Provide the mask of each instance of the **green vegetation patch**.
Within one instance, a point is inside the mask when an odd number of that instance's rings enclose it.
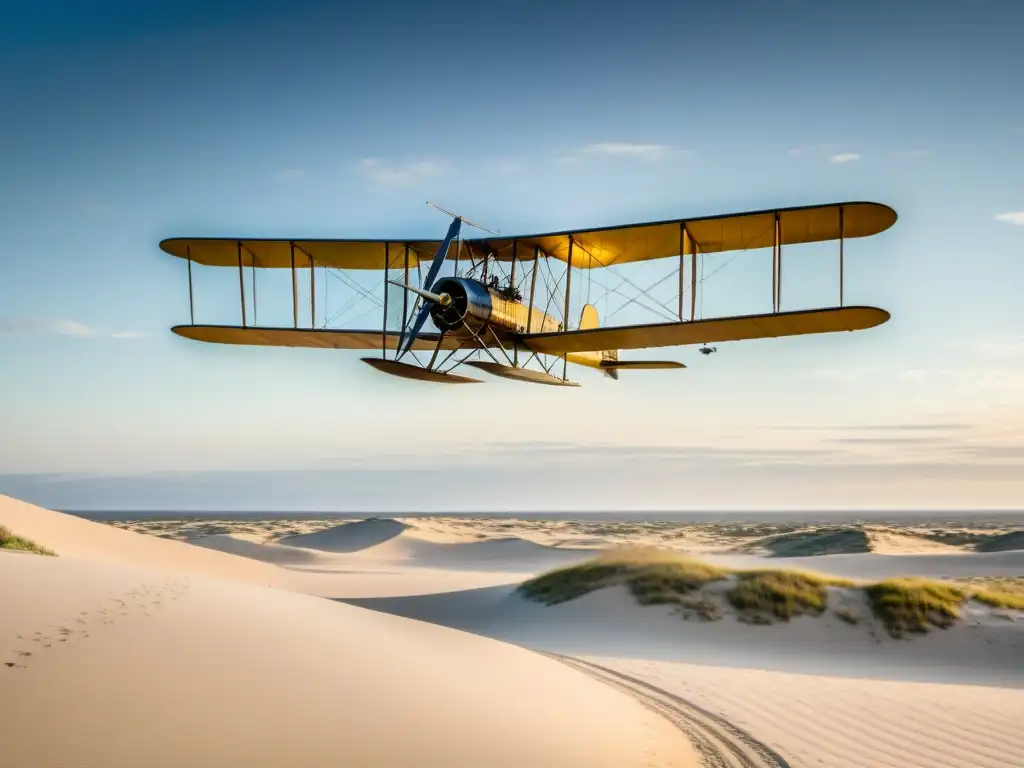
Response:
[[[28,552],[41,555],[54,556],[56,553],[29,540],[15,535],[5,526],[0,526],[0,549],[3,549]]]
[[[679,603],[683,597],[709,583],[728,578],[728,571],[699,561],[690,560],[669,553],[637,549],[611,552],[589,562],[555,570],[525,582],[517,590],[527,598],[550,605],[568,601],[608,586],[625,585],[641,605]]]
[[[953,625],[960,616],[960,607],[967,599],[968,593],[952,584],[913,578],[903,578],[884,581],[867,587],[866,592],[875,615],[885,626],[891,636],[899,638],[909,633],[925,633],[932,627],[947,628]]]
[[[555,570],[522,583],[517,590],[526,598],[549,605],[562,603],[609,586],[625,586],[640,605],[678,605],[686,617],[693,615],[710,621],[721,617],[717,595],[699,591],[708,584],[729,580],[723,596],[745,622],[766,624],[803,615],[820,616],[829,608],[828,588],[833,587],[863,591],[875,616],[895,639],[953,625],[969,599],[997,608],[1024,611],[1024,580],[1010,578],[970,580],[969,584],[912,578],[892,579],[869,585],[813,572],[773,569],[734,571],[660,550],[629,549],[609,552],[589,562]],[[857,615],[840,606],[834,613],[848,624],[858,624]]]
[[[828,605],[827,587],[832,586],[854,587],[853,582],[816,574],[797,571],[765,570],[741,572],[737,576],[737,581],[727,594],[727,599],[740,613],[763,617],[771,616],[786,621],[794,617],[806,614],[819,615],[824,612]]]
[[[1024,594],[1010,591],[1003,591],[996,589],[980,589],[972,592],[971,598],[990,606],[996,608],[1024,611]]]

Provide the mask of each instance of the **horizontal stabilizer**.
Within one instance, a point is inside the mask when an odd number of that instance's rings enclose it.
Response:
[[[556,386],[579,386],[579,383],[560,379],[546,372],[504,365],[487,361],[470,361],[465,363],[497,376],[514,380]]]
[[[886,322],[890,316],[887,311],[875,307],[855,306],[717,318],[694,321],[591,329],[587,330],[527,335],[521,341],[538,354],[563,355],[569,353],[594,352],[612,349],[619,350],[677,346],[868,329]]]
[[[686,368],[686,365],[680,362],[672,361],[631,361],[610,360],[601,362],[600,367],[603,370],[651,370],[674,369]]]

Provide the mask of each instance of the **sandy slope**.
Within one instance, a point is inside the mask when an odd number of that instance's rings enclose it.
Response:
[[[762,740],[793,766],[827,766],[835,768],[897,767],[902,768],[1018,768],[1024,764],[1024,691],[970,686],[854,679],[747,669],[741,670],[659,661],[646,661],[590,656],[584,660],[599,666],[595,671],[610,670],[627,676],[626,685],[649,694],[652,687],[687,705],[712,713]]]
[[[614,690],[530,652],[468,634],[283,591],[78,560],[0,552],[0,584],[6,600],[0,618],[0,732],[5,766],[181,765],[322,766],[689,766],[697,762],[684,736],[669,723]]]
[[[446,521],[372,521],[323,527],[275,541],[259,530],[205,536],[190,544],[168,541],[35,509],[0,497],[0,523],[59,551],[61,559],[0,553],[0,589],[17,597],[0,615],[0,647],[9,666],[0,668],[0,736],[20,765],[55,765],[72,743],[75,766],[91,755],[129,764],[316,764],[348,760],[358,765],[690,765],[697,759],[722,768],[917,766],[1001,768],[1024,765],[1024,746],[1017,723],[1024,721],[1024,623],[977,612],[955,628],[907,641],[892,640],[868,617],[853,627],[830,616],[766,626],[684,620],[663,606],[640,607],[623,589],[606,589],[550,609],[517,597],[513,585],[540,571],[588,558],[593,552],[546,545],[543,535],[517,538],[517,524],[491,522],[486,533]],[[912,574],[953,577],[1024,574],[1024,551],[979,553],[926,545],[886,532],[884,551],[770,559],[771,567],[795,567],[866,579]],[[763,556],[720,553],[707,559],[736,567],[765,566]],[[629,535],[590,526],[594,543]],[[510,641],[555,656],[547,658],[478,636]],[[571,525],[559,524],[557,544],[573,540]],[[287,591],[216,581],[209,577],[282,587]],[[344,599],[329,602],[293,592]]]
[[[42,508],[0,495],[0,525],[53,550],[61,557],[79,558],[102,562],[144,566],[155,569],[264,585],[283,586],[288,577],[278,569],[251,559],[194,547],[184,543],[144,535]]]

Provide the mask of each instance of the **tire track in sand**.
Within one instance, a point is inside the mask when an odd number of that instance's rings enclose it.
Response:
[[[625,692],[641,704],[669,720],[687,736],[697,751],[705,768],[792,768],[786,759],[739,727],[724,718],[699,707],[677,696],[637,678],[576,658],[553,653],[543,653],[545,655]]]

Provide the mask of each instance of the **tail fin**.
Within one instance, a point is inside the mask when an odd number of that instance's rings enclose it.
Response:
[[[585,304],[582,310],[579,325],[579,330],[586,330],[599,327],[599,318],[597,308],[590,304]]]
[[[590,304],[585,304],[582,310],[579,325],[579,330],[587,330],[599,327],[599,316],[596,307]],[[618,361],[618,350],[606,350],[599,353],[601,361]],[[610,378],[618,380],[618,373],[617,369],[611,368],[602,368],[603,373]]]

